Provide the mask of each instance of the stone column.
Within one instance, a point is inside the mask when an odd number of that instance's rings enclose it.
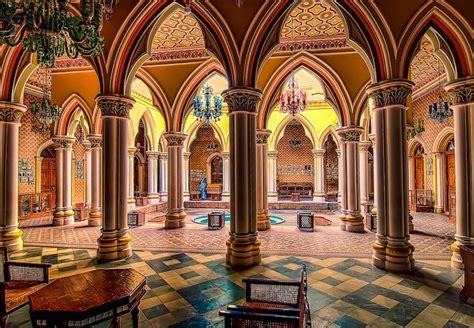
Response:
[[[74,212],[72,208],[72,146],[75,140],[73,137],[61,136],[55,136],[53,139],[56,156],[56,210],[53,219],[53,225],[57,226],[66,225],[74,224]]]
[[[131,237],[129,234],[128,222],[127,218],[128,210],[128,153],[129,113],[135,102],[134,100],[125,96],[103,94],[96,97],[97,104],[101,111],[102,117],[103,152],[102,173],[103,225],[100,238],[98,240],[98,261],[111,261],[126,258],[132,255],[131,242]]]
[[[371,146],[371,142],[364,141],[366,142],[360,142],[359,146],[360,160],[360,198],[361,204],[364,208],[366,213],[367,205],[370,199],[369,188],[370,179],[369,174],[370,176],[369,169],[369,147]]]
[[[186,134],[177,132],[172,132],[166,133],[164,135],[168,143],[168,207],[165,224],[165,228],[170,229],[181,228],[186,225],[186,214],[184,211],[184,203],[183,199],[184,191],[184,182],[183,175],[184,171],[183,166],[183,158],[184,142],[187,136]]]
[[[360,135],[364,132],[362,128],[355,126],[349,126],[337,130],[341,140],[342,164],[342,206],[341,225],[340,223],[341,230],[352,232],[364,232],[365,230],[363,217],[360,212],[360,168],[359,149]]]
[[[188,199],[189,201],[190,193],[190,182],[189,178],[190,170],[190,166],[189,162],[191,154],[190,152],[185,152],[184,155],[184,197]]]
[[[376,138],[375,151],[375,166],[376,184],[375,189],[377,212],[377,232],[372,258],[374,266],[394,272],[408,272],[413,270],[414,266],[413,252],[414,248],[409,241],[408,168],[406,121],[407,99],[411,92],[413,85],[411,81],[401,79],[380,82],[369,87],[367,91],[374,102],[374,116]]]
[[[101,187],[102,183],[101,172],[102,146],[102,135],[89,135],[88,138],[91,144],[91,181],[92,185],[91,192],[91,207],[89,215],[88,224],[90,226],[101,226],[102,222],[101,201]]]
[[[230,208],[231,212],[230,237],[227,243],[227,252],[226,259],[228,264],[233,267],[247,267],[255,265],[261,261],[260,242],[257,238],[256,203],[256,128],[257,103],[261,100],[261,93],[258,89],[236,87],[224,91],[222,95],[229,108],[230,134],[230,175],[231,197]]]
[[[474,77],[464,78],[451,83],[445,87],[451,98],[454,115],[454,141],[456,146],[455,155],[456,187],[456,228],[455,241],[451,247],[453,254],[451,260],[451,265],[456,268],[462,269],[464,267],[459,251],[459,245],[474,246],[474,206],[473,199],[474,197],[472,187],[474,184],[474,170],[473,172],[474,161]]]
[[[444,153],[434,153],[435,160],[436,176],[437,178],[435,182],[436,184],[436,195],[434,211],[439,214],[444,213],[445,187],[442,181],[445,181],[445,175],[443,171],[443,161]]]
[[[271,133],[269,130],[257,130],[256,137],[256,148],[257,178],[256,191],[257,213],[257,228],[261,231],[271,229],[270,216],[268,205],[268,175],[267,170],[268,166],[267,162],[268,144],[268,139]]]
[[[128,200],[127,202],[129,211],[130,210],[134,210],[136,207],[135,192],[134,187],[135,189],[134,180],[134,174],[135,164],[134,166],[135,155],[137,148],[135,147],[132,147],[128,148]]]
[[[224,152],[222,153],[223,157],[223,185],[222,196],[222,200],[228,202],[230,201],[230,156],[229,152]]]
[[[271,202],[277,202],[278,200],[277,183],[276,185],[277,177],[277,151],[269,151],[267,152],[268,158],[268,201]]]
[[[160,202],[160,198],[158,190],[158,163],[159,153],[155,151],[147,151],[148,165],[148,199],[150,204],[157,204]]]
[[[0,102],[0,194],[0,246],[6,247],[9,252],[21,250],[23,247],[22,232],[18,227],[18,173],[19,139],[19,130],[21,117],[27,110],[26,106],[20,104],[5,102]]]
[[[168,153],[164,152],[163,152],[159,154],[159,172],[160,176],[159,183],[159,189],[160,201],[162,202],[166,202],[168,198]]]
[[[326,200],[325,194],[324,171],[324,159],[325,149],[316,149],[312,151],[313,155],[314,163],[314,185],[313,202],[325,202]]]
[[[342,152],[340,148],[336,150],[338,161],[338,201],[341,205],[341,213],[344,214],[342,210],[342,200],[343,202],[342,196],[342,192],[344,188],[344,184],[343,186],[344,180],[343,178],[344,174],[344,160],[342,156]]]
[[[90,142],[85,142],[84,145],[86,149],[85,155],[86,161],[86,192],[85,203],[85,207],[89,208],[91,207],[92,191],[92,159],[91,146]]]

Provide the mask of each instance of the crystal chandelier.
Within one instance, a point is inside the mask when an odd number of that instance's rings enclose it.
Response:
[[[444,100],[442,96],[441,91],[439,91],[437,101],[429,106],[429,118],[441,123],[448,119],[449,117],[453,116],[453,112],[450,108],[450,103]],[[442,89],[441,88],[441,64],[438,58],[433,54],[437,60],[438,66],[438,82],[439,80],[438,90]]]
[[[50,103],[50,83],[49,68],[44,67],[45,73],[45,78],[43,86],[43,95],[41,101],[33,102],[30,107],[31,112],[33,116],[33,123],[32,128],[33,132],[40,133],[45,133],[50,131],[50,127],[52,123],[58,120],[60,116],[61,108],[59,105]]]
[[[206,84],[203,89],[202,94],[193,99],[193,103],[194,111],[193,115],[199,120],[203,120],[205,123],[209,123],[211,120],[218,121],[222,115],[222,98],[219,96],[213,96],[213,89],[210,85]]]
[[[282,94],[280,98],[280,111],[283,113],[288,113],[294,117],[299,113],[307,109],[307,98],[306,91],[299,88],[297,79],[295,77],[293,73],[289,81],[288,80],[287,88]]]
[[[0,34],[1,42],[11,46],[16,46],[21,43],[24,50],[36,54],[38,63],[50,67],[54,66],[55,58],[66,54],[71,58],[75,58],[79,55],[84,56],[99,56],[104,45],[104,41],[100,34],[103,24],[103,16],[110,17],[113,9],[118,0],[80,0],[80,16],[75,16],[70,10],[71,0],[0,0]]]

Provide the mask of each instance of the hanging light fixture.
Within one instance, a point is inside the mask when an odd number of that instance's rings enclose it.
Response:
[[[450,108],[451,104],[443,99],[441,92],[441,65],[440,61],[437,56],[433,54],[438,64],[438,96],[437,101],[429,106],[429,118],[441,123],[448,119],[449,117],[453,116],[453,112]]]
[[[45,71],[44,76],[43,93],[41,101],[33,102],[30,107],[31,112],[33,116],[33,123],[32,128],[33,132],[40,133],[45,133],[49,131],[51,124],[59,119],[61,110],[60,106],[56,104],[51,104],[50,99],[50,87],[51,83],[49,71],[49,68],[45,67],[40,67]]]
[[[286,91],[284,90],[280,98],[280,111],[283,113],[288,113],[294,117],[299,113],[307,109],[307,98],[306,91],[299,88],[298,81],[295,76],[293,72],[288,82]]]
[[[79,56],[99,56],[104,46],[104,41],[100,33],[102,29],[104,12],[108,19],[118,0],[81,0],[79,5],[80,11],[80,16],[75,16],[70,9],[71,0],[0,0],[0,34],[1,42],[11,46],[16,46],[21,43],[24,50],[36,54],[38,63],[50,67],[54,66],[55,58],[65,54],[73,59]]]
[[[219,96],[213,96],[213,88],[207,83],[202,90],[202,94],[193,99],[193,104],[194,110],[193,114],[197,119],[206,123],[209,123],[211,120],[218,121],[222,115],[222,98]]]

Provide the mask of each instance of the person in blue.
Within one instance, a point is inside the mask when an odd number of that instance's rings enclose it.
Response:
[[[204,178],[202,178],[199,184],[200,199],[202,200],[206,200],[207,198],[207,180],[204,176]]]

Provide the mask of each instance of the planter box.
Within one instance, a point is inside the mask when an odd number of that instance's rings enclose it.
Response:
[[[298,211],[297,214],[297,225],[299,230],[313,232],[314,230],[314,215],[312,212],[306,211]]]
[[[215,211],[217,212],[212,212],[208,213],[208,229],[211,230],[218,230],[222,229],[225,225],[225,212],[223,211]]]
[[[141,226],[145,224],[145,213],[143,212],[139,212],[133,211],[128,213],[128,225],[133,226]]]

